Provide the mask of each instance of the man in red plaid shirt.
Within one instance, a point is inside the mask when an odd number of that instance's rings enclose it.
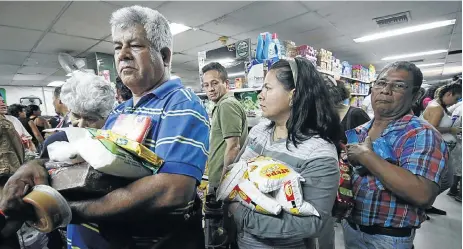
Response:
[[[345,245],[346,249],[388,249],[392,248],[403,249],[412,249],[416,230],[426,218],[425,209],[431,206],[437,196],[444,188],[440,184],[447,171],[446,164],[448,157],[448,153],[446,145],[438,131],[426,122],[413,115],[411,109],[422,83],[423,77],[421,72],[414,64],[407,62],[396,62],[382,70],[372,88],[372,103],[375,118],[364,125],[346,132],[348,139],[347,153],[349,161],[356,169],[352,179],[355,204],[353,212],[343,223]]]

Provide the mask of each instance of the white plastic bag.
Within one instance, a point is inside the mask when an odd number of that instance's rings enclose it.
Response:
[[[253,159],[248,160],[248,167],[249,177],[250,181],[254,183],[262,193],[268,193],[280,189],[286,181],[294,178],[299,179],[302,181],[304,180],[300,175],[291,168],[268,157],[261,156]]]
[[[320,216],[317,210],[309,203],[303,200],[303,195],[301,185],[299,180],[296,176],[296,178],[291,179],[284,182],[282,187],[276,192],[275,198],[277,202],[281,205],[284,211],[289,213],[293,215],[302,216],[310,216],[314,215],[318,217]]]
[[[68,164],[73,164],[80,163],[84,162],[83,158],[79,156],[77,149],[68,142],[64,141],[56,141],[56,142],[49,144],[47,147],[49,158],[51,161],[67,163]]]
[[[267,214],[271,214],[276,215],[280,213],[282,208],[280,204],[275,201],[272,197],[266,194],[260,192],[254,184],[246,180],[244,180],[237,185],[230,194],[229,198],[238,201],[247,207],[260,213]]]

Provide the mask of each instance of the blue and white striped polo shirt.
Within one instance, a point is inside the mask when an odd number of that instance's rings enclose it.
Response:
[[[109,116],[103,129],[111,129],[120,114],[134,114],[148,116],[151,118],[152,123],[144,144],[166,161],[158,173],[164,173],[179,174],[193,177],[200,183],[208,156],[209,146],[209,134],[210,126],[207,113],[200,100],[192,91],[185,89],[180,80],[181,79],[174,79],[164,83],[160,86],[140,99],[136,106],[133,105],[133,99],[128,100],[117,107]]]

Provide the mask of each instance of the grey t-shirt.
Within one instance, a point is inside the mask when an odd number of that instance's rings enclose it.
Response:
[[[339,181],[338,154],[334,145],[318,137],[313,137],[305,141],[296,148],[291,144],[288,151],[286,147],[286,140],[272,141],[273,130],[267,129],[268,121],[255,125],[251,131],[240,155],[238,160],[247,160],[262,155],[270,157],[289,166],[302,175],[306,182],[301,183],[303,192],[303,199],[313,205],[319,213],[320,217],[312,216],[302,217],[293,215],[283,212],[276,216],[260,214],[240,205],[234,214],[234,219],[237,225],[238,235],[238,243],[241,248],[314,248],[314,239],[319,237],[325,225],[332,222],[327,222],[331,217],[331,212],[337,192]]]

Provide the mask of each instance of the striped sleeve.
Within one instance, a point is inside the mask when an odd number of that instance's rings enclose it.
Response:
[[[413,135],[405,136],[405,140],[400,142],[401,146],[400,156],[400,165],[414,174],[424,177],[439,184],[440,178],[445,167],[446,167],[448,156],[447,148],[445,143],[439,136],[434,133],[432,129],[423,129]]]
[[[209,121],[206,111],[199,101],[185,101],[173,106],[168,106],[164,111],[162,115],[157,136],[155,143],[155,150],[158,155],[166,161],[158,173],[166,173],[186,175],[193,177],[200,183],[208,156],[209,146]]]

